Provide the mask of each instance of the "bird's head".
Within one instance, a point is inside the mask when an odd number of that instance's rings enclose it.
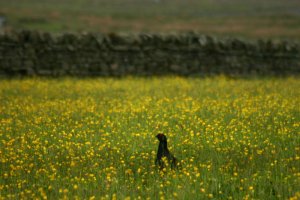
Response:
[[[165,135],[161,133],[160,133],[156,135],[156,137],[160,142],[167,141],[167,139]]]

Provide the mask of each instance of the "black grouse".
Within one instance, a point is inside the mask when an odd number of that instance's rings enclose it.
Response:
[[[167,139],[165,135],[161,133],[160,133],[155,137],[159,140],[159,144],[157,153],[157,157],[155,161],[155,164],[159,166],[161,170],[162,169],[164,168],[168,165],[170,165],[172,169],[173,169],[177,167],[177,159],[172,155],[168,149],[167,144]],[[165,162],[166,160],[168,163],[167,165]]]

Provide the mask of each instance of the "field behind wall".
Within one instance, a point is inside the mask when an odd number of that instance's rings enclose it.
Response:
[[[11,1],[0,1],[0,16],[6,17],[6,30],[21,30],[25,29],[59,33],[64,32],[134,32],[165,32],[163,33],[194,31],[204,34],[213,35],[220,37],[239,37],[257,39],[257,38],[270,39],[268,38],[277,39],[299,40],[300,25],[300,2],[297,0],[268,0],[264,1],[256,0],[248,0],[246,1],[236,0],[127,0],[51,0],[15,0]]]
[[[223,199],[300,199],[300,173],[299,169],[300,155],[299,143],[300,139],[299,128],[300,81],[296,78],[230,79],[223,77],[205,78],[201,79],[172,77],[156,78],[127,78],[119,79],[114,78],[94,79],[62,78],[58,79],[4,79],[0,81],[0,199],[43,198],[56,199],[64,197],[86,199],[123,199],[127,197],[134,199],[206,199],[210,198]],[[161,173],[154,164],[158,142],[154,136],[160,132],[165,133],[168,138],[170,149],[181,162],[181,169],[173,171],[167,170]]]

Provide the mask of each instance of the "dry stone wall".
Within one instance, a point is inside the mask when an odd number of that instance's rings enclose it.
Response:
[[[168,75],[199,76],[220,74],[244,76],[251,75],[298,75],[300,72],[300,49],[299,44],[288,42],[276,42],[260,40],[256,42],[250,42],[234,39],[218,40],[212,37],[200,35],[192,33],[172,35],[146,34],[127,35],[109,34],[105,35],[99,34],[74,34],[52,35],[48,33],[41,33],[29,31],[24,31],[15,33],[8,33],[0,35],[0,75],[5,76],[26,76],[30,75],[53,76],[114,76],[137,75],[141,76],[156,75]]]

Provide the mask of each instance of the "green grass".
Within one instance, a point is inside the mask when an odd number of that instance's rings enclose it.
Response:
[[[59,32],[82,32],[86,31],[99,32],[109,32],[113,31],[124,32],[171,32],[194,31],[222,37],[237,37],[252,38],[295,39],[299,40],[300,25],[300,2],[296,0],[271,0],[267,1],[251,0],[244,1],[238,0],[228,0],[224,1],[216,0],[190,0],[186,1],[178,0],[161,0],[161,3],[155,3],[154,0],[112,0],[108,1],[102,0],[60,0],[46,0],[42,1],[32,0],[16,0],[12,1],[0,1],[0,13],[4,14],[7,18],[7,25],[6,29],[30,29],[42,31]]]
[[[0,80],[0,198],[43,198],[54,199],[67,197],[71,198],[122,199],[129,197],[133,199],[156,199],[160,198],[175,199],[295,199],[300,198],[300,146],[299,124],[300,118],[300,82],[298,78],[240,79],[234,80],[221,77],[200,79],[194,78],[164,77],[164,78],[82,79],[71,78],[55,79],[24,79]],[[182,170],[160,172],[154,164],[158,142],[154,136],[161,131],[168,136],[170,149],[182,163]]]

